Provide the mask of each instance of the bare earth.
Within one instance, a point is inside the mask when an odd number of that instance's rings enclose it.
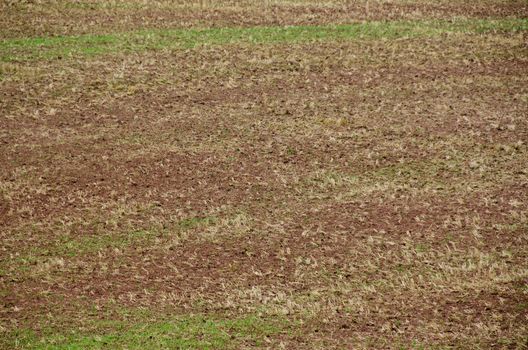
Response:
[[[250,314],[266,320],[282,320],[282,329],[261,339],[235,339],[226,348],[360,348],[390,348],[525,349],[528,344],[528,47],[527,33],[491,33],[393,39],[199,46],[193,49],[120,53],[68,59],[0,63],[0,330],[5,336],[0,346],[11,350],[21,329],[31,331],[38,337],[78,330],[84,334],[114,332],[114,327],[97,321],[155,322],[171,315],[196,314],[234,319]],[[526,1],[439,2],[425,1],[318,2],[271,1],[262,6],[249,2],[146,3],[137,1],[93,2],[6,2],[1,5],[0,38],[121,32],[141,28],[206,27],[348,23],[371,20],[527,17]],[[132,316],[122,310],[147,310],[148,317]]]

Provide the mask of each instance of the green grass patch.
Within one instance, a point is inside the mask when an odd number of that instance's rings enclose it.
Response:
[[[103,232],[99,232],[91,235],[79,236],[74,236],[67,234],[63,234],[59,236],[49,245],[45,247],[31,247],[26,253],[0,264],[0,276],[7,275],[14,267],[18,273],[31,270],[31,266],[41,265],[50,261],[50,258],[60,259],[70,257],[77,257],[95,253],[111,249],[125,249],[133,245],[140,246],[145,246],[150,245],[157,239],[162,239],[165,237],[181,237],[190,231],[204,229],[218,223],[218,218],[213,216],[206,216],[204,217],[190,217],[181,220],[164,228],[160,227],[155,227],[148,229],[109,233]]]
[[[147,230],[136,230],[123,235],[116,235],[108,234],[88,236],[72,239],[68,236],[63,236],[57,243],[56,250],[52,253],[62,256],[75,256],[111,248],[122,248],[135,243],[140,243],[143,241],[148,241],[159,234],[155,231]]]
[[[104,234],[92,235],[73,239],[69,236],[63,236],[57,243],[56,250],[52,253],[64,256],[73,256],[96,252],[106,249],[116,248],[120,249],[135,244],[144,244],[149,242],[158,237],[169,235],[177,235],[184,231],[196,228],[206,227],[213,225],[217,222],[217,218],[212,216],[205,217],[194,217],[183,219],[176,224],[169,228],[163,229],[157,229],[137,230],[129,232],[125,234]]]
[[[13,349],[140,349],[233,349],[238,348],[245,343],[249,343],[254,346],[263,346],[265,338],[274,334],[280,333],[287,325],[286,320],[267,320],[253,315],[241,318],[229,319],[193,315],[161,322],[141,323],[130,326],[125,321],[117,321],[111,324],[106,322],[100,332],[92,331],[88,334],[79,331],[59,332],[44,331],[40,336],[29,330],[19,330],[12,332],[9,336],[9,341]],[[113,329],[108,331],[109,325]]]
[[[197,227],[213,225],[217,222],[217,218],[212,216],[208,216],[206,217],[196,217],[188,218],[183,220],[178,223],[178,227],[181,229],[189,229]]]
[[[135,244],[144,244],[149,242],[158,237],[169,235],[178,235],[185,231],[197,228],[201,228],[213,225],[217,222],[217,218],[212,216],[205,217],[191,217],[182,220],[168,228],[163,229],[159,228],[132,231],[125,234],[101,234],[85,236],[72,239],[70,236],[63,236],[57,243],[56,247],[53,251],[54,255],[67,256],[73,256],[96,252],[106,249],[116,248],[120,249]]]
[[[116,34],[68,36],[36,38],[9,39],[0,41],[0,61],[22,61],[40,59],[54,59],[122,52],[132,52],[148,50],[173,49],[183,49],[206,45],[218,45],[238,43],[252,43],[257,44],[336,40],[396,38],[433,36],[448,33],[474,33],[527,31],[528,27],[528,19],[473,20],[464,18],[464,20],[406,21],[385,21],[325,26],[256,27],[250,28],[171,29],[155,30],[143,30]]]

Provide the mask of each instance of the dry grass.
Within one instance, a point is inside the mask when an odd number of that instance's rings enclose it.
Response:
[[[526,169],[528,134],[528,92],[526,34],[521,32],[454,33],[450,35],[288,43],[235,43],[182,49],[114,52],[68,60],[35,59],[30,62],[0,63],[0,325],[2,348],[114,347],[185,348],[397,348],[524,349],[528,338],[528,173]],[[159,27],[175,25],[157,10],[172,14],[167,2],[117,2],[13,4],[5,23],[18,23],[2,32],[7,37],[52,33],[97,33],[95,26],[82,22],[77,29],[69,30],[66,24],[88,13],[99,20],[135,11],[161,17]],[[222,4],[202,2],[177,5],[188,10],[191,26],[274,24],[263,20],[255,2]],[[418,19],[427,15],[418,9],[436,8],[430,18],[449,18],[468,8],[461,2],[374,2],[356,18],[371,18],[374,6],[390,9],[375,16]],[[365,3],[271,1],[266,5],[280,17],[316,9],[316,23],[329,23],[332,11],[341,7],[364,8]],[[518,16],[522,2],[487,1],[471,7],[468,17]],[[32,30],[20,20],[40,11],[50,11],[42,27]],[[136,29],[146,23],[130,20],[101,27],[103,32]],[[227,15],[232,10],[245,14],[249,21],[238,22]],[[51,15],[54,8],[63,8],[62,16]],[[207,18],[208,11],[218,11],[217,17]]]
[[[48,1],[3,0],[0,4],[0,9],[4,15],[0,19],[0,38],[8,38],[36,36],[106,33],[152,28],[240,27],[280,25],[311,25],[351,23],[368,20],[400,20],[468,18],[504,18],[521,17],[527,13],[526,2],[522,0],[489,0],[470,3],[466,1],[380,0],[338,1],[334,0],[324,1],[247,0],[241,1],[224,0],[160,1],[83,1]]]

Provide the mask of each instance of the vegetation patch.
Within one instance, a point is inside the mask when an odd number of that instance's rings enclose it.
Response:
[[[524,349],[528,332],[528,173],[527,169],[528,101],[525,1],[337,1],[287,0],[259,1],[204,0],[175,5],[173,1],[59,1],[25,1],[0,5],[0,34],[0,82],[0,349],[164,349],[171,348],[218,349],[387,349]]]
[[[155,30],[146,30],[117,34],[10,39],[0,41],[0,60],[7,62],[40,59],[59,59],[80,56],[89,56],[117,52],[128,52],[167,49],[186,49],[206,45],[219,45],[241,43],[262,44],[313,41],[324,41],[364,39],[387,39],[434,36],[442,34],[458,33],[514,32],[528,30],[528,20],[522,19],[432,21],[396,21],[370,22],[354,24],[325,26],[256,27],[252,28],[173,29]]]
[[[13,349],[137,349],[235,349],[245,344],[249,344],[253,346],[263,346],[267,337],[281,333],[286,326],[285,321],[263,319],[256,316],[230,319],[212,318],[200,315],[193,315],[168,321],[129,325],[125,322],[108,322],[100,323],[106,329],[100,332],[93,331],[89,334],[85,334],[81,331],[73,331],[58,333],[50,331],[44,331],[39,335],[32,331],[18,330],[9,335],[12,341]],[[113,331],[107,331],[110,327]]]

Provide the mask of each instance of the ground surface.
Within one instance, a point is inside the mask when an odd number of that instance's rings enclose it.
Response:
[[[370,349],[395,348],[526,349],[528,340],[528,4],[524,1],[343,1],[7,1],[0,2],[0,347],[7,349],[171,348]]]

